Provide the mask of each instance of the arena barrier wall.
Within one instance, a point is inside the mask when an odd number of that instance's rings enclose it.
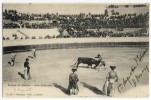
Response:
[[[143,47],[141,46],[149,47],[149,42],[90,42],[88,43],[61,43],[45,44],[41,44],[31,45],[27,45],[11,46],[7,46],[3,47],[3,54],[10,53],[11,51],[18,52],[25,52],[30,51],[34,46],[36,50],[40,50],[55,49],[66,49],[81,48],[86,48],[101,47]]]

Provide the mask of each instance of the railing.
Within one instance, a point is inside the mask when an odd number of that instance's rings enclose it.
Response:
[[[55,49],[67,49],[82,48],[86,48],[101,47],[138,47],[145,46],[149,46],[149,42],[93,42],[93,43],[91,42],[89,43],[62,43],[46,44],[30,45],[15,46],[11,46],[3,47],[3,51],[4,55],[6,53],[10,53],[11,51],[18,52],[24,52],[29,51],[34,47],[37,49],[35,50],[40,50]]]

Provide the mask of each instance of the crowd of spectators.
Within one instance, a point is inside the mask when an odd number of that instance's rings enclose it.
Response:
[[[9,20],[19,22],[17,23],[21,24],[21,27],[32,28],[47,28],[59,26],[66,28],[73,27],[78,30],[79,30],[82,28],[86,29],[88,28],[92,29],[97,28],[114,28],[118,27],[129,28],[141,28],[148,27],[149,16],[149,12],[147,12],[143,14],[136,15],[136,13],[130,14],[119,15],[119,13],[115,13],[113,9],[113,11],[111,16],[108,16],[108,14],[107,10],[105,14],[90,14],[92,13],[87,14],[81,13],[77,15],[66,15],[52,14],[46,13],[48,14],[32,14],[20,13],[15,10],[5,10],[3,13],[3,20]],[[4,23],[3,26],[5,28],[10,28],[11,25]],[[37,22],[40,21],[48,21],[47,23],[45,22]],[[33,21],[36,21],[33,23],[29,23]],[[15,27],[16,26],[12,27],[15,28]]]
[[[68,35],[64,36],[59,35],[55,36],[56,35],[52,36],[51,36],[48,34],[45,36],[44,37],[40,36],[36,38],[35,36],[29,37],[24,36],[26,37],[19,37],[15,34],[12,35],[12,36],[14,40],[18,40],[19,38],[19,40],[26,39],[45,39],[60,38],[87,38],[91,37],[95,38],[104,37],[102,38],[109,37],[148,37],[149,35],[148,33],[147,35],[147,30],[145,29],[141,29],[136,31],[130,32],[126,32],[120,31],[122,32],[115,33],[112,31],[95,31],[97,32],[91,31],[86,31],[82,32],[82,31],[76,33],[72,35]],[[3,35],[3,40],[9,40],[9,37],[4,37]]]
[[[67,37],[104,37],[108,36],[113,37],[117,37],[124,36],[122,37],[131,36],[144,36],[144,34],[139,32],[127,33],[123,33],[122,29],[123,30],[125,28],[137,28],[148,29],[149,25],[149,12],[145,12],[144,14],[138,14],[134,13],[132,14],[128,14],[120,15],[119,13],[115,13],[113,9],[112,13],[113,14],[109,16],[108,13],[107,9],[106,9],[104,14],[93,14],[89,13],[89,14],[82,13],[75,15],[59,15],[58,13],[54,14],[47,13],[45,14],[38,14],[22,13],[18,12],[15,10],[9,10],[5,9],[3,12],[3,27],[4,29],[11,28],[18,28],[37,29],[49,29],[55,27],[56,27],[60,28],[64,30],[65,29],[67,30],[70,36]],[[91,31],[87,31],[87,29],[100,29],[103,28],[113,28],[119,30],[119,32],[117,33],[111,34],[114,32],[110,31],[97,32]]]

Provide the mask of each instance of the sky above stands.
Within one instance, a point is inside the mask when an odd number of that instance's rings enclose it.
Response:
[[[19,11],[17,12],[26,13],[32,13],[39,14],[52,13],[56,14],[54,13],[65,14],[76,14],[83,13],[88,14],[90,12],[92,14],[104,14],[104,11],[108,5],[111,5],[109,4],[99,4],[93,3],[89,4],[91,3],[84,4],[80,3],[81,4],[69,4],[71,3],[67,4],[64,3],[60,4],[49,4],[44,3],[38,4],[39,3],[35,4],[29,3],[24,4],[26,3],[15,4],[14,2],[14,4],[8,3],[10,4],[5,3],[4,5],[3,3],[3,10],[6,9],[11,9]],[[136,9],[130,9],[129,7],[129,11],[132,10],[134,11],[132,12],[140,12],[138,11],[143,12],[149,10],[148,7],[143,8],[139,9],[139,10],[135,8]],[[121,7],[120,9],[123,11],[123,10]]]
[[[97,14],[104,13],[105,7],[106,7],[105,5],[95,4],[96,5],[92,4],[3,4],[3,10],[6,9],[15,9],[19,12],[30,13],[56,13],[58,12],[60,14],[72,14],[87,13],[91,12],[93,14]]]

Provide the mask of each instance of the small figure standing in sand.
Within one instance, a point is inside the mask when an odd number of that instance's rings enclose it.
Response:
[[[69,76],[69,83],[68,90],[71,96],[71,94],[77,95],[79,91],[78,84],[77,83],[79,80],[77,73],[76,74],[77,69],[78,68],[74,67],[72,68],[72,72]]]
[[[103,91],[104,95],[110,96],[114,96],[115,86],[114,86],[116,81],[117,83],[118,81],[118,76],[116,72],[113,70],[117,67],[115,66],[110,66],[111,70],[110,73],[109,71],[106,78],[107,80],[104,85],[103,88],[102,93]]]
[[[32,54],[33,56],[31,57],[36,58],[36,50],[34,46],[32,50]]]
[[[11,56],[11,61],[7,62],[12,66],[14,66],[15,62],[16,54],[15,55],[14,51],[12,51]]]
[[[27,57],[24,63],[24,76],[25,80],[27,80],[31,79],[30,73],[29,60]]]

